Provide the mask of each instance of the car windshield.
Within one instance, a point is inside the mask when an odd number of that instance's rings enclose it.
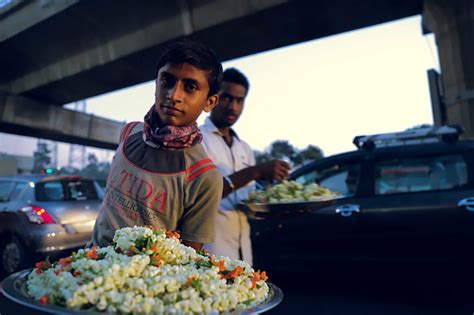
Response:
[[[78,179],[76,180],[69,180],[51,181],[40,183],[36,186],[36,199],[40,201],[52,201],[75,200],[95,200],[99,199],[95,186],[93,181],[87,180]]]
[[[350,164],[336,164],[326,168],[317,170],[313,170],[296,178],[294,180],[304,185],[315,183],[321,186],[325,187],[332,191],[337,192],[344,196],[350,196],[354,195],[359,184],[360,163],[352,163]]]

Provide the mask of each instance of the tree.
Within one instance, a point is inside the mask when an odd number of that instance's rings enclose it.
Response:
[[[297,153],[295,158],[294,161],[295,166],[300,166],[305,164],[306,162],[320,159],[324,157],[322,150],[318,147],[313,145],[308,145],[307,148]]]
[[[296,152],[293,146],[286,140],[276,140],[271,144],[270,151],[270,156],[275,159],[282,159],[286,158],[290,160],[293,160]]]
[[[80,171],[80,175],[94,179],[101,182],[105,182],[106,179],[108,175],[108,173],[110,169],[110,163],[106,162],[99,162],[99,161],[96,155],[92,153],[91,152],[88,156],[88,165],[85,167]]]
[[[277,140],[272,143],[268,149],[263,152],[258,151],[254,151],[256,159],[256,163],[258,164],[275,159],[286,160],[291,161],[292,166],[299,166],[303,165],[309,161],[311,161],[323,158],[323,154],[322,150],[318,147],[313,145],[309,145],[305,150],[300,151],[292,146],[287,140]]]
[[[255,149],[254,153],[256,161],[256,164],[260,164],[271,160],[272,158],[268,152],[263,152],[256,150]]]
[[[37,145],[37,149],[33,154],[34,159],[32,172],[35,173],[40,173],[42,169],[44,169],[48,167],[51,162],[51,158],[50,155],[51,151],[48,148],[47,143],[42,142],[38,142]]]

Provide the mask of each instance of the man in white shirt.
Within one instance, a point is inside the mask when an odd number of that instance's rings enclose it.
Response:
[[[249,224],[245,215],[236,209],[237,204],[248,197],[249,192],[254,189],[255,180],[275,180],[280,181],[286,178],[291,167],[286,161],[274,160],[256,165],[253,151],[247,143],[241,139],[231,127],[238,119],[243,112],[244,104],[249,88],[249,83],[246,77],[234,67],[224,71],[223,79],[219,93],[219,101],[200,128],[204,137],[203,144],[207,152],[224,178],[224,184],[220,206],[216,223],[216,237],[214,243],[205,244],[205,248],[215,255],[227,256],[234,259],[241,259],[252,265],[253,261],[252,255]]]

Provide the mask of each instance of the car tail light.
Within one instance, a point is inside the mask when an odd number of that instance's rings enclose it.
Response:
[[[28,205],[28,206],[21,208],[21,210],[27,217],[30,223],[43,224],[52,224],[57,222],[53,219],[53,218],[44,208],[34,205]]]

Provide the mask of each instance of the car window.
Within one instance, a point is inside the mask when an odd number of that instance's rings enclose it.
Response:
[[[70,198],[74,200],[95,200],[99,198],[93,181],[87,180],[78,180],[74,181],[67,181],[66,184],[69,194]]]
[[[63,186],[61,182],[59,181],[55,181],[53,182],[47,182],[36,185],[37,196],[37,200],[42,201],[58,201],[63,200],[65,199],[65,195]]]
[[[88,180],[74,179],[76,180],[71,180],[53,181],[40,183],[36,185],[36,196],[37,200],[42,201],[50,201],[73,200],[95,200],[99,199],[97,191],[93,181]]]
[[[313,170],[299,176],[294,179],[294,180],[299,183],[305,185],[313,183],[315,183],[315,181],[319,174],[317,170]]]
[[[10,181],[0,181],[0,202],[6,202],[10,201],[10,199],[15,187],[15,183]]]
[[[12,191],[11,198],[13,200],[18,198],[25,189],[27,185],[26,183],[21,183],[21,182],[16,184],[14,190]]]
[[[461,155],[447,155],[445,156],[415,158],[396,158],[378,161],[375,163],[375,194],[387,194],[450,189],[461,186],[467,183],[467,168],[466,163]]]
[[[313,170],[296,178],[294,180],[304,185],[312,183],[316,183],[329,189],[332,191],[338,192],[344,196],[353,196],[357,190],[360,176],[360,163],[352,163],[350,164],[338,164],[319,170]]]

